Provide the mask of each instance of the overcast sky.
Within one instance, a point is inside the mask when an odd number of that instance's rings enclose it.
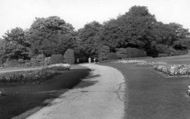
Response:
[[[164,23],[175,22],[182,24],[186,28],[190,28],[190,0],[0,0],[0,36],[2,36],[6,31],[16,27],[20,27],[25,29],[30,27],[35,18],[35,17],[39,17],[58,16],[65,20],[66,22],[70,23],[77,29],[83,27],[85,24],[95,20],[101,22],[101,23],[110,19],[115,18],[119,15],[121,15],[128,11],[131,6],[138,5],[142,5],[147,6],[150,12],[156,16],[157,20],[164,22]]]

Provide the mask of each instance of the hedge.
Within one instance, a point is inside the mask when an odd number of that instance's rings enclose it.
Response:
[[[117,53],[118,57],[121,58],[130,58],[139,57],[143,57],[147,56],[146,52],[144,50],[135,48],[119,48],[116,53]]]

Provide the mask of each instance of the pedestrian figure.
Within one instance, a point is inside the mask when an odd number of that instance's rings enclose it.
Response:
[[[94,63],[96,63],[96,58],[92,59],[94,60]]]
[[[91,63],[91,58],[89,56],[88,61],[88,63]]]
[[[77,63],[81,62],[80,61],[78,57],[77,59]]]
[[[188,86],[187,95],[190,96],[190,83]]]

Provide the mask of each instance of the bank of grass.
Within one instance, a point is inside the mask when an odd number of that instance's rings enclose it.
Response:
[[[125,92],[126,96],[125,101],[125,119],[189,119],[190,115],[190,102],[189,104],[190,99],[186,94],[187,86],[190,82],[189,78],[185,77],[178,77],[166,78],[156,73],[152,67],[135,65],[135,64],[112,63],[107,63],[104,65],[108,65],[118,69],[119,70],[124,74],[126,81],[126,85],[127,87]]]
[[[17,116],[19,117],[16,119],[23,119],[27,117],[24,117],[29,115],[30,114],[25,114],[21,116],[18,116],[28,110],[32,109],[36,107],[40,108],[49,104],[48,102],[44,102],[48,99],[52,99],[57,97],[68,89],[69,89],[76,85],[84,78],[89,75],[90,70],[83,67],[77,66],[74,67],[76,68],[69,70],[71,71],[63,71],[51,77],[47,80],[44,80],[40,83],[27,83],[23,84],[11,83],[0,83],[0,90],[4,90],[5,96],[0,96],[0,119],[9,119],[16,116]]]
[[[177,56],[164,57],[152,58],[147,59],[147,61],[156,61],[165,62],[169,64],[190,64],[190,52],[189,54]]]
[[[5,83],[18,83],[35,82],[39,82],[45,80],[46,80],[52,76],[59,74],[57,73],[62,73],[59,71],[63,71],[68,70],[70,69],[70,65],[66,66],[68,64],[54,64],[56,65],[52,65],[41,67],[39,67],[35,69],[30,68],[26,68],[21,70],[9,71],[5,72],[1,71],[0,74],[0,82]],[[19,67],[18,68],[19,70]]]

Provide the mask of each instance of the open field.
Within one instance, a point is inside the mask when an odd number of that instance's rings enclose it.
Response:
[[[67,89],[71,88],[77,84],[85,77],[89,74],[90,70],[86,68],[80,67],[76,67],[70,71],[65,71],[62,73],[58,75],[54,76],[50,79],[43,82],[39,84],[5,84],[1,83],[0,85],[0,89],[5,91],[6,95],[0,97],[0,119],[9,119],[16,116],[21,114],[28,110],[35,108],[39,109],[40,108],[44,106],[49,104],[47,100],[58,97],[60,94],[64,93]],[[23,116],[29,116],[26,114],[24,115],[19,117],[19,119],[22,118],[26,118]]]
[[[127,88],[126,87],[125,110],[125,119],[189,119],[190,117],[190,98],[186,95],[187,85],[190,84],[190,79],[188,78],[183,77],[177,78],[178,77],[166,78],[164,77],[155,71],[152,67],[144,66],[138,66],[134,64],[105,63],[108,65],[114,67],[118,69],[124,74],[126,82]],[[174,63],[183,64],[185,60],[186,61],[188,61],[184,63],[190,63],[188,60],[190,56],[186,55],[184,56],[168,57],[164,58],[146,59],[147,60],[165,61],[169,63]]]

